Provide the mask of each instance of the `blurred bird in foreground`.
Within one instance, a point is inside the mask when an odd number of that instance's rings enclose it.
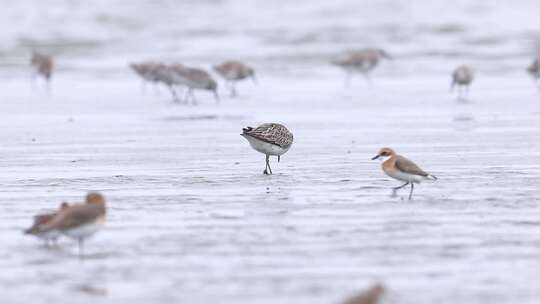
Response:
[[[345,301],[344,304],[376,304],[380,303],[383,297],[385,292],[385,288],[380,284],[376,284],[363,291]]]
[[[50,222],[58,213],[66,209],[69,205],[64,201],[60,206],[60,208],[56,211],[40,214],[34,216],[34,221],[32,226],[24,231],[25,234],[32,235],[44,240],[46,245],[49,245],[49,241],[56,245],[57,240],[60,234],[57,230],[41,231],[40,228],[41,226],[46,224]]]
[[[78,241],[79,251],[79,256],[83,256],[83,251],[84,241],[93,235],[101,229],[105,222],[106,211],[105,198],[100,193],[94,192],[90,192],[86,197],[85,203],[79,204],[75,204],[67,206],[55,214],[53,218],[38,227],[38,231],[41,233],[58,232]]]
[[[382,49],[376,48],[368,48],[365,49],[350,51],[344,54],[338,58],[332,61],[333,64],[338,66],[345,70],[346,76],[345,83],[346,87],[349,87],[353,75],[356,73],[362,74],[370,85],[371,83],[370,73],[379,63],[383,59],[393,59],[387,52]]]
[[[222,77],[226,80],[226,84],[230,91],[232,97],[237,95],[236,86],[236,82],[245,79],[249,77],[256,83],[256,79],[254,69],[243,63],[238,61],[226,61],[213,67],[216,72]]]
[[[458,99],[467,98],[469,91],[469,87],[473,80],[474,80],[474,76],[473,72],[469,66],[465,65],[461,65],[456,68],[452,74],[452,80],[450,89],[451,93],[456,85],[457,86],[458,94]]]
[[[54,61],[52,56],[47,54],[38,52],[34,50],[32,54],[30,62],[35,71],[36,75],[44,78],[46,82],[47,90],[50,90],[50,84],[52,76],[54,65]]]

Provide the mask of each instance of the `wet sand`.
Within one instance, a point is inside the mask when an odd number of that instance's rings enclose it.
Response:
[[[333,303],[377,280],[389,285],[391,297],[400,303],[509,303],[518,299],[522,303],[534,303],[539,295],[533,283],[540,260],[540,227],[538,201],[540,196],[539,105],[540,94],[526,85],[515,84],[490,91],[501,79],[487,79],[472,90],[469,102],[457,101],[432,80],[432,88],[417,89],[416,80],[376,79],[376,88],[367,89],[361,80],[345,91],[335,72],[326,77],[295,79],[265,77],[259,86],[241,85],[241,99],[225,98],[216,106],[210,94],[197,93],[201,103],[198,107],[173,105],[166,94],[140,96],[137,79],[114,79],[108,84],[58,78],[52,96],[31,90],[20,96],[26,87],[18,82],[7,82],[2,94],[4,119],[0,123],[3,144],[0,207],[2,236],[0,280],[8,303],[21,303],[30,299],[39,304],[67,296],[81,303],[93,298],[118,303],[161,303],[167,301],[193,303],[310,303]],[[75,243],[62,239],[60,248],[49,249],[20,233],[36,211],[55,206],[62,200],[77,201],[88,190],[101,190],[108,196],[110,209],[106,228],[87,245],[87,260],[77,260]],[[392,146],[440,178],[438,182],[427,182],[417,187],[414,201],[407,201],[407,190],[392,198],[390,188],[399,184],[382,174],[379,162],[370,160],[380,146]],[[254,152],[239,134],[242,127],[273,120],[286,124],[295,135],[295,143],[279,164],[272,158],[273,176],[263,176],[264,156]]]

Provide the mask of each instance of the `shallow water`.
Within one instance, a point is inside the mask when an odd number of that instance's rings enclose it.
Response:
[[[540,45],[536,1],[488,2],[457,1],[450,9],[443,2],[403,1],[353,2],[297,1],[293,4],[237,1],[149,2],[99,1],[91,6],[69,1],[46,2],[52,8],[46,22],[34,11],[28,13],[31,1],[5,2],[2,20],[21,24],[1,32],[0,61],[0,137],[3,143],[0,153],[0,258],[0,289],[3,303],[48,303],[65,299],[79,303],[335,303],[374,282],[381,281],[389,288],[388,303],[537,303],[540,295],[536,284],[540,262],[540,95],[523,71]],[[216,105],[210,93],[196,92],[200,106],[174,105],[163,87],[157,95],[150,86],[143,96],[139,81],[127,68],[127,60],[158,59],[184,62],[205,67],[230,57],[248,60],[258,69],[259,85],[241,83],[239,99],[230,99],[222,89],[222,102]],[[56,206],[63,200],[80,201],[87,190],[101,190],[109,200],[108,227],[86,244],[87,258],[79,261],[75,244],[64,238],[58,248],[47,248],[21,233],[36,212]],[[343,74],[326,62],[343,49],[380,44],[397,58],[375,71],[371,88],[358,76],[350,89],[343,89]],[[416,187],[414,200],[407,201],[407,189],[391,198],[391,188],[400,184],[383,175],[378,161],[369,161],[381,146],[391,146],[440,178],[437,182],[427,182]],[[285,123],[295,135],[294,145],[279,163],[272,158],[273,176],[263,176],[264,156],[252,150],[239,134],[242,127],[270,121]],[[31,46],[44,46],[57,54],[58,70],[50,96],[40,86],[32,89],[25,63]],[[475,66],[477,77],[468,100],[460,101],[448,93],[449,73],[461,61]]]

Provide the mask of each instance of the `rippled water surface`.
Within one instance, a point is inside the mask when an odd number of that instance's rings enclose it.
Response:
[[[539,303],[540,252],[540,93],[523,70],[540,50],[540,5],[535,1],[454,1],[450,7],[446,1],[123,1],[22,1],[2,1],[0,43],[0,168],[0,290],[3,303],[130,303],[336,303],[376,281],[388,286],[387,303]],[[216,105],[210,93],[196,92],[200,106],[174,105],[164,87],[155,93],[151,87],[142,95],[140,81],[127,67],[127,62],[150,59],[184,63],[206,68],[227,58],[243,59],[256,67],[260,84],[241,83],[239,98],[231,99],[223,88],[221,102]],[[36,212],[56,206],[63,200],[78,202],[88,190],[100,190],[108,197],[108,226],[86,245],[87,257],[79,261],[75,244],[64,238],[58,248],[48,248],[21,233]],[[379,162],[370,160],[381,146],[391,146],[440,178],[417,186],[414,200],[407,201],[407,189],[392,198],[390,188],[400,184],[382,174]],[[279,163],[272,158],[273,176],[263,176],[264,156],[252,150],[239,134],[242,127],[271,121],[284,123],[295,135],[294,145]],[[359,76],[351,88],[344,89],[344,74],[327,62],[344,50],[368,46],[382,46],[396,58],[381,64],[374,74],[371,88]],[[55,53],[57,64],[51,95],[31,84],[27,62],[32,47]],[[477,78],[468,99],[460,101],[448,92],[450,70],[462,62],[475,68]]]

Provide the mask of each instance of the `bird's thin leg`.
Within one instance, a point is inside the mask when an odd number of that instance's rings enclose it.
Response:
[[[266,155],[265,166],[265,171],[264,169],[263,174],[267,175],[269,174],[268,170],[269,164],[269,155]]]
[[[193,105],[197,105],[198,103],[198,102],[194,94],[193,89],[190,88],[189,90],[189,94],[191,97],[192,103]]]
[[[236,85],[234,80],[232,81],[231,82],[231,97],[235,97],[237,96]]]
[[[173,96],[173,101],[177,103],[179,102],[179,99],[172,85],[168,85],[168,87],[170,91]]]
[[[401,189],[409,184],[409,182],[406,182],[406,183],[400,186],[392,188],[392,197],[395,197],[397,193],[398,190]]]
[[[189,90],[191,89],[187,88],[184,92],[184,95],[182,99],[184,103],[187,103],[185,104],[189,103]]]
[[[45,79],[46,83],[46,90],[47,94],[50,94],[51,92],[51,79],[49,78],[47,78]]]
[[[182,97],[180,100],[180,102],[185,103],[186,101],[184,99],[185,92],[183,87],[182,86],[178,86],[178,91],[179,91],[178,95]]]
[[[412,198],[414,187],[414,183],[411,182],[411,188],[409,198],[410,201]]]
[[[267,159],[268,167],[270,174],[274,174],[273,173],[270,166],[269,159],[270,159],[268,154]]]
[[[393,188],[394,191],[396,191],[408,185],[409,183],[410,182],[406,182],[406,183],[400,186],[396,187]]]
[[[218,93],[216,88],[215,90],[214,88],[213,92],[216,103],[219,103],[220,102],[220,98]]]

